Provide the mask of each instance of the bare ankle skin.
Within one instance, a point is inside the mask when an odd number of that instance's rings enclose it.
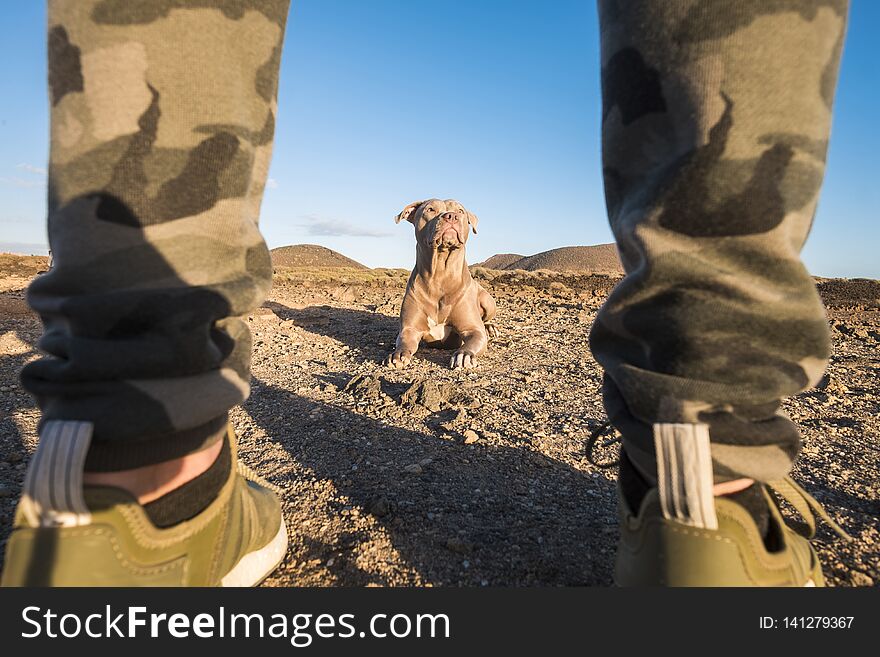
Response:
[[[205,449],[180,458],[138,468],[111,472],[84,472],[84,483],[92,485],[105,485],[120,488],[132,494],[141,505],[153,501],[190,481],[207,470],[216,460],[222,450],[223,440],[218,440]]]
[[[713,496],[721,496],[730,495],[744,490],[754,484],[754,480],[746,478],[742,478],[713,485]]]

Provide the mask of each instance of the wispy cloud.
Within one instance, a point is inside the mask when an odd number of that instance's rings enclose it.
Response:
[[[14,168],[22,170],[45,177],[47,175],[47,171],[44,167],[39,167],[26,163],[20,163]]]
[[[276,179],[272,178],[268,178],[266,182],[265,187],[267,189],[277,189],[278,187],[278,182]]]
[[[46,187],[47,181],[47,172],[45,168],[38,167],[27,163],[19,163],[14,168],[19,171],[24,172],[24,175],[0,176],[0,185],[23,189],[38,188]]]
[[[360,226],[356,226],[339,219],[322,217],[312,214],[301,216],[306,223],[299,224],[306,228],[307,234],[313,236],[343,236],[366,237],[385,237],[390,235],[390,232],[382,231]]]
[[[46,183],[45,180],[34,180],[17,177],[0,177],[0,184],[17,188],[36,188],[45,187]]]

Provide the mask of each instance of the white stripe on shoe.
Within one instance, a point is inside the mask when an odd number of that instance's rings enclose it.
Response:
[[[36,451],[29,465],[23,488],[21,508],[29,525],[36,527],[70,527],[91,524],[91,515],[85,503],[83,493],[83,471],[86,455],[92,438],[93,426],[91,422],[50,420],[43,425]]]
[[[686,424],[658,423],[653,425],[657,465],[658,488],[662,512],[665,518],[699,528],[714,530],[718,528],[713,492],[714,485],[708,424]]]

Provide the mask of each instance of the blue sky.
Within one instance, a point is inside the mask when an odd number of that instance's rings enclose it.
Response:
[[[261,222],[269,246],[318,242],[369,265],[411,267],[414,251],[410,225],[395,226],[392,217],[410,201],[434,196],[457,198],[481,218],[480,232],[468,245],[471,263],[499,252],[533,253],[559,246],[608,242],[612,239],[605,216],[599,155],[598,29],[592,1],[412,0],[294,0],[283,57],[275,151]],[[827,176],[814,229],[803,253],[806,264],[815,275],[880,277],[880,221],[880,178],[876,164],[880,150],[880,94],[876,70],[876,31],[880,25],[880,2],[854,0],[837,97]],[[45,74],[45,10],[42,2],[28,0],[3,4],[0,23],[0,88],[7,89],[0,111],[0,249],[38,250],[45,247],[45,169],[48,113]]]

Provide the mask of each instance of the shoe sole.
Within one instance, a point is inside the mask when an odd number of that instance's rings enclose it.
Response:
[[[271,541],[260,549],[245,555],[221,580],[221,587],[253,587],[260,583],[279,566],[287,551],[288,541],[286,526],[282,518],[277,534]]]

